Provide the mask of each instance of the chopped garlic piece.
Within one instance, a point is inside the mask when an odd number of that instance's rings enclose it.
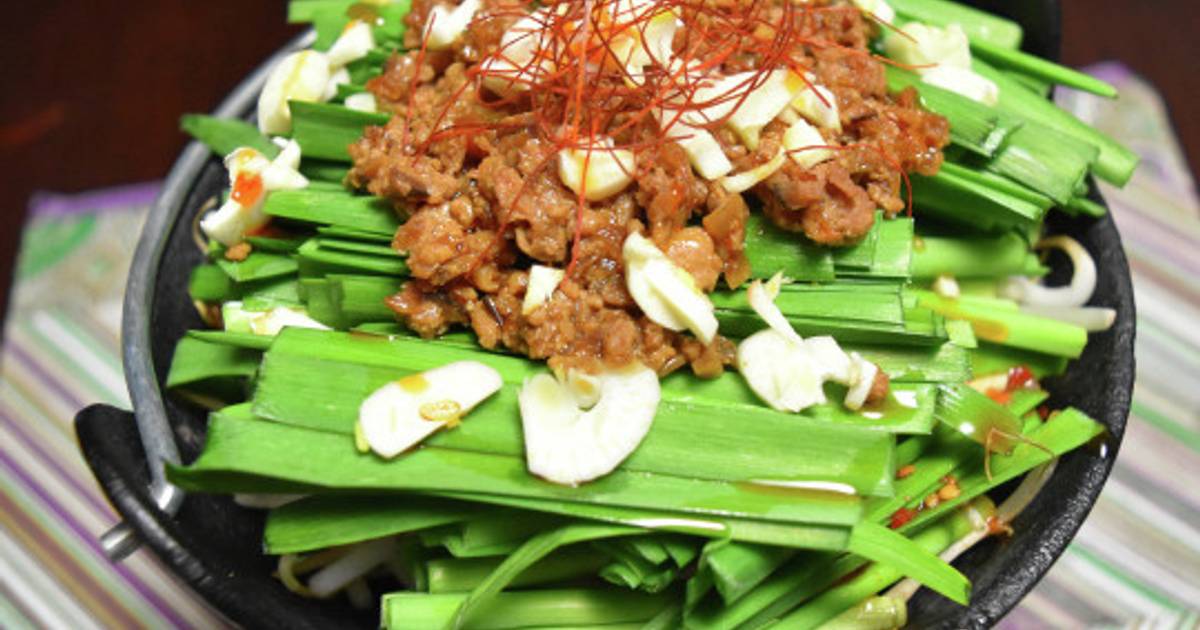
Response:
[[[811,84],[803,89],[790,105],[809,121],[818,127],[840,133],[842,129],[840,118],[840,111],[836,97],[828,88],[815,84]],[[810,75],[809,82],[814,79]]]
[[[603,200],[620,192],[632,182],[636,162],[634,154],[630,150],[614,149],[612,139],[605,138],[592,145],[591,150],[579,149],[564,149],[559,152],[559,173],[561,182],[577,194],[582,193],[587,200],[593,201]]]
[[[806,82],[794,72],[783,68],[769,73],[763,82],[751,90],[744,100],[734,108],[728,119],[728,124],[741,138],[744,144],[751,150],[757,149],[761,130],[790,105],[806,88]]]
[[[331,67],[336,68],[341,68],[352,62],[364,58],[376,46],[371,26],[367,23],[357,19],[351,21],[342,33],[326,53]]]
[[[267,195],[274,190],[288,190],[306,188],[310,182],[297,171],[301,156],[299,145],[294,141],[288,141],[279,155],[273,160],[269,160],[258,150],[243,147],[232,152],[225,160],[231,186],[236,192],[240,180],[257,181],[261,184],[261,189],[251,193],[251,198],[233,195],[218,209],[207,214],[200,222],[201,230],[210,238],[230,247],[243,240],[246,232],[257,229],[269,222],[270,218],[261,211]]]
[[[262,311],[247,311],[241,301],[229,301],[222,306],[222,319],[226,331],[248,333],[266,336],[275,336],[285,327],[296,327],[329,330],[327,326],[311,318],[303,308],[280,306]]]
[[[670,124],[666,130],[668,140],[674,140],[683,148],[693,166],[700,175],[708,180],[714,180],[726,175],[733,169],[733,165],[724,153],[723,149],[712,134],[705,129],[687,124],[678,112],[659,112],[659,125]]]
[[[338,86],[351,83],[351,78],[347,68],[339,68],[331,74],[330,78],[322,95],[322,101],[327,102],[332,100],[338,95]]]
[[[888,57],[901,63],[913,66],[932,66],[939,65],[970,69],[971,65],[971,55],[968,37],[960,26],[954,23],[942,28],[917,22],[905,24],[903,33],[891,32],[884,41],[885,51]],[[918,68],[919,72],[929,68]]]
[[[522,314],[528,315],[550,299],[554,292],[565,277],[565,271],[541,265],[533,265],[530,270],[525,294],[522,306]]]
[[[942,297],[952,299],[957,299],[961,294],[961,289],[953,275],[941,274],[937,276],[932,284],[932,288],[935,293]]]
[[[435,6],[431,11],[425,27],[426,46],[428,50],[447,50],[465,33],[475,14],[481,7],[481,0],[464,0],[456,7],[449,9],[442,5]]]
[[[818,164],[833,159],[835,154],[832,149],[827,148],[830,144],[812,124],[805,120],[798,120],[785,131],[783,139],[784,148],[788,155],[798,164],[806,169],[810,169]]]
[[[526,381],[518,396],[525,443],[527,466],[531,473],[555,483],[574,486],[610,473],[636,449],[650,429],[660,400],[661,390],[656,373],[638,362],[622,369],[598,375],[599,395],[589,410],[582,409],[572,387],[547,374],[539,374]]]
[[[495,369],[476,361],[462,361],[441,366],[422,373],[410,375],[382,386],[368,397],[360,406],[358,422],[362,437],[374,452],[385,458],[391,458],[416,445],[433,433],[446,426],[457,424],[463,416],[500,389],[503,383],[501,376]]]
[[[650,320],[671,330],[689,330],[705,345],[710,344],[716,335],[718,324],[714,314],[714,306],[707,296],[698,288],[693,277],[687,272],[677,266],[650,241],[638,233],[631,233],[624,242],[623,251],[627,287],[634,300]]]
[[[306,50],[288,55],[272,69],[258,100],[258,126],[263,133],[275,135],[285,134],[291,131],[291,114],[287,101],[319,102],[323,99],[331,76],[329,58],[318,51]]]
[[[548,49],[553,36],[544,26],[550,18],[547,9],[542,8],[520,19],[502,35],[500,48],[491,56],[485,59],[480,66],[480,74],[484,85],[497,94],[506,95],[528,90],[531,84],[535,84],[554,70],[553,53]],[[540,57],[540,61],[533,62]]]
[[[730,193],[739,193],[748,190],[772,175],[784,165],[786,152],[782,150],[766,162],[750,169],[734,175],[727,176],[721,179],[722,186]]]
[[[923,82],[939,87],[984,104],[994,106],[999,102],[999,87],[995,82],[969,69],[965,69],[952,66],[941,65],[920,73]]]
[[[365,92],[347,96],[344,102],[346,107],[353,110],[371,113],[377,113],[378,107],[376,97],[371,92]]]

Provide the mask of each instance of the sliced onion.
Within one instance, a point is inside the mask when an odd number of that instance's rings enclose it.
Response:
[[[1070,284],[1060,287],[1046,287],[1031,279],[1023,276],[1013,276],[997,290],[1001,297],[1012,299],[1025,305],[1039,306],[1076,307],[1086,304],[1094,292],[1097,281],[1097,273],[1094,261],[1085,248],[1077,241],[1071,237],[1059,235],[1043,239],[1037,246],[1040,249],[1050,247],[1059,249],[1070,257],[1073,267],[1073,274]]]
[[[355,580],[362,577],[391,558],[396,552],[396,539],[391,537],[360,543],[351,548],[345,555],[312,575],[308,583],[308,588],[316,598],[325,598],[331,596]]]

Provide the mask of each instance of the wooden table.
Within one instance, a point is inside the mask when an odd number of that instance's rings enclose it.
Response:
[[[284,24],[284,2],[209,2],[128,0],[118,5],[81,0],[48,0],[15,4],[0,28],[0,40],[6,43],[5,63],[0,66],[0,203],[0,313],[4,312],[14,251],[30,193],[36,190],[73,191],[163,177],[186,139],[176,128],[180,113],[210,110],[244,75],[299,29]],[[1107,59],[1122,59],[1161,88],[1173,110],[1175,123],[1193,165],[1200,164],[1200,119],[1191,115],[1200,96],[1200,74],[1189,69],[1200,56],[1200,14],[1189,0],[1064,0],[1065,28],[1064,61],[1076,66]]]

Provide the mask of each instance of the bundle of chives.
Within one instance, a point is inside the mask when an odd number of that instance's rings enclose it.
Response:
[[[757,405],[744,405],[737,424],[725,413],[730,405],[695,397],[688,390],[666,386],[653,431],[621,468],[630,470],[734,481],[817,479],[846,483],[864,493],[887,492],[891,485],[891,435],[854,423],[831,423],[794,417]],[[303,329],[287,329],[277,337],[262,365],[253,404],[255,414],[286,424],[351,435],[361,402],[372,390],[403,375],[459,360],[481,360],[498,370],[507,383],[519,384],[542,369],[535,363],[521,358],[486,354],[473,349],[432,345],[416,339],[399,339],[389,342]],[[515,456],[523,454],[515,389],[506,388],[478,408],[459,428],[430,437],[427,446]],[[899,406],[893,413],[899,421],[909,411]],[[743,458],[738,451],[759,453],[756,458]],[[716,443],[724,443],[729,449],[711,449]],[[741,380],[731,374],[724,378]]]
[[[298,190],[294,191],[276,191],[269,196],[263,206],[264,213],[285,219],[326,226],[333,226],[392,237],[400,223],[398,216],[385,200],[367,196],[356,196],[346,192],[336,192],[317,190]]]
[[[973,61],[973,70],[999,85],[999,109],[1013,116],[1038,123],[1096,148],[1099,152],[1092,171],[1096,176],[1117,186],[1127,183],[1139,161],[1138,156],[1115,140],[1083,122],[1073,115],[1057,107],[1050,101],[981,60],[977,59]]]
[[[292,118],[292,138],[298,142],[304,156],[340,162],[350,162],[350,157],[347,147],[359,140],[366,126],[383,126],[390,120],[390,115],[363,112],[335,104],[289,101]]]
[[[911,87],[917,90],[924,107],[945,117],[950,125],[951,141],[956,145],[984,157],[992,157],[1020,125],[1018,120],[1003,115],[993,108],[921,80],[918,74],[890,65],[886,70],[889,91],[898,91]]]

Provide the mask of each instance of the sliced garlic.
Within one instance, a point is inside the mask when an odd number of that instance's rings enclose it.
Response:
[[[348,95],[344,102],[345,106],[350,109],[363,112],[374,113],[378,111],[378,107],[376,98],[373,93],[366,92]]]
[[[984,104],[994,106],[999,102],[999,87],[995,82],[971,70],[947,65],[941,65],[921,72],[921,81],[939,87]]]
[[[835,95],[826,87],[812,83],[813,77],[809,76],[809,83],[791,103],[792,107],[809,121],[818,127],[840,133],[842,129],[840,118],[840,111]]]
[[[525,443],[527,467],[530,472],[551,482],[572,486],[596,479],[613,471],[637,448],[651,427],[662,394],[656,373],[638,362],[622,369],[598,375],[600,394],[593,406],[587,410],[580,408],[574,389],[547,374],[536,375],[525,382],[518,396]]]
[[[480,75],[485,86],[500,95],[508,95],[527,90],[554,70],[553,53],[549,48],[552,37],[546,26],[551,17],[547,9],[540,9],[520,19],[503,34],[500,47],[492,56],[485,59],[480,66]]]
[[[889,58],[907,65],[931,67],[935,65],[951,66],[966,69],[971,68],[971,53],[967,36],[959,24],[951,24],[943,28],[917,22],[911,22],[903,26],[903,33],[891,32],[884,41],[885,52]],[[928,68],[917,68],[920,71]]]
[[[226,331],[248,333],[266,336],[276,336],[284,327],[295,327],[328,330],[329,327],[311,318],[303,308],[280,306],[262,311],[247,311],[241,301],[228,301],[222,307],[222,319]]]
[[[798,342],[774,329],[768,328],[752,335],[738,344],[737,363],[739,371],[754,392],[773,409],[795,413],[813,405],[824,403],[823,381],[814,367],[803,342]]]
[[[786,152],[781,150],[772,158],[766,162],[743,172],[721,178],[721,184],[729,193],[740,193],[748,190],[769,177],[784,165],[786,158]]]
[[[268,193],[280,190],[297,190],[305,188],[309,185],[309,180],[298,171],[302,157],[300,145],[294,140],[288,140],[281,148],[281,152],[266,167],[262,172],[264,192]]]
[[[463,2],[451,10],[442,5],[435,6],[431,11],[425,27],[426,46],[428,50],[447,50],[465,33],[475,14],[481,7],[481,0],[463,0]]]
[[[689,330],[705,345],[710,344],[716,335],[718,324],[714,314],[715,308],[709,299],[697,286],[693,277],[687,272],[677,266],[651,242],[640,234],[631,233],[624,242],[623,253],[627,288],[634,300],[649,319],[666,328],[677,331]]]
[[[636,162],[634,154],[628,150],[613,148],[612,139],[604,138],[593,144],[591,149],[564,149],[559,152],[559,173],[561,182],[577,194],[582,193],[587,200],[593,201],[603,200],[620,192],[632,182]]]
[[[878,370],[877,366],[855,353],[847,354],[831,336],[820,336],[804,340],[794,330],[774,301],[783,282],[782,275],[777,273],[768,283],[754,281],[747,290],[747,299],[753,310],[768,324],[768,328],[752,335],[739,344],[737,354],[738,369],[753,391],[772,408],[793,413],[826,401],[823,387],[826,380],[846,385],[849,389],[844,404],[851,409],[860,409],[869,394]]]
[[[327,56],[317,51],[305,50],[288,55],[272,69],[258,101],[258,124],[261,132],[277,136],[291,131],[291,114],[288,101],[319,102],[323,99],[331,75],[330,64]]]
[[[365,57],[376,46],[371,26],[367,23],[360,20],[352,20],[326,53],[331,67],[340,68]]]
[[[674,11],[661,9],[636,7],[623,8],[618,2],[614,17],[618,25],[630,24],[614,37],[610,47],[615,58],[626,70],[625,82],[631,86],[641,85],[645,79],[645,67],[650,66],[669,67],[673,56],[672,43],[680,23]]]
[[[476,361],[462,361],[441,366],[422,373],[410,375],[382,386],[368,397],[360,406],[358,424],[362,437],[373,452],[385,458],[391,458],[416,445],[433,433],[446,426],[457,424],[461,418],[500,389],[503,383],[501,376],[495,369]]]
[[[775,302],[785,280],[782,272],[778,272],[765,284],[760,280],[754,280],[747,289],[747,300],[752,309],[773,329],[782,335],[798,343],[803,340],[795,331]]]
[[[785,150],[792,160],[806,169],[810,169],[818,164],[833,159],[835,152],[827,147],[829,143],[814,126],[805,120],[801,119],[794,122],[784,133],[783,142]]]
[[[526,290],[522,306],[522,314],[528,315],[550,299],[554,292],[565,277],[565,272],[560,269],[539,265],[533,265],[530,269]]]

